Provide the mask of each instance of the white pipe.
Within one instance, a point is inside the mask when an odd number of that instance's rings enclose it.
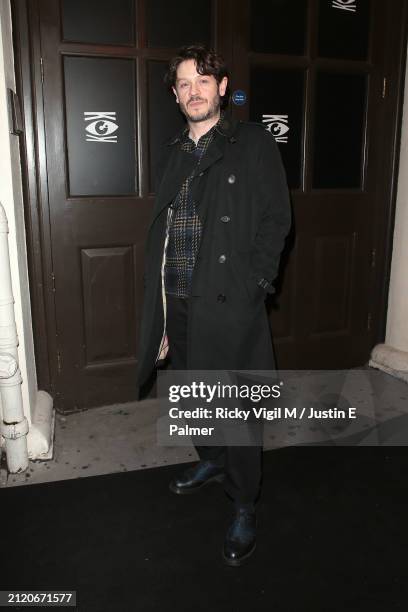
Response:
[[[0,423],[0,433],[5,439],[5,445],[8,469],[12,473],[17,473],[26,470],[28,466],[27,433],[29,428],[27,419],[24,414],[21,387],[22,379],[18,364],[18,340],[14,312],[14,301],[13,297],[8,242],[8,226],[6,212],[0,203],[0,393],[2,409],[2,419]]]

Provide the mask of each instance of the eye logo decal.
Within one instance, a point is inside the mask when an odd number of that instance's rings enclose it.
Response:
[[[113,135],[112,134],[117,131],[119,127],[116,121],[116,112],[108,112],[94,111],[92,112],[84,112],[84,121],[88,122],[85,127],[86,133],[86,141],[99,142],[117,142],[117,134]]]
[[[270,131],[275,138],[276,142],[284,143],[288,143],[288,136],[283,135],[290,131],[288,123],[288,115],[272,115],[262,114],[262,121],[265,125],[268,131]]]
[[[335,8],[351,12],[356,12],[357,8],[357,0],[333,0],[332,3],[332,7]]]

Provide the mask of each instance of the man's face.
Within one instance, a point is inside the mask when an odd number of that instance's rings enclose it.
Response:
[[[220,108],[220,97],[224,95],[227,87],[227,77],[224,77],[219,84],[213,75],[200,75],[196,69],[196,62],[191,58],[180,63],[177,70],[177,75],[175,87],[173,87],[173,91],[183,113],[189,122],[196,122],[205,121],[218,115]]]

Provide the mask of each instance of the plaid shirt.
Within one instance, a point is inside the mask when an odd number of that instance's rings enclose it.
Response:
[[[202,226],[201,221],[196,211],[196,207],[191,195],[191,183],[201,161],[214,137],[215,129],[222,120],[222,115],[218,122],[205,134],[198,140],[197,145],[188,136],[188,127],[184,133],[180,145],[182,150],[190,152],[197,158],[197,164],[192,172],[184,181],[179,192],[171,206],[170,224],[168,228],[168,236],[164,272],[164,281],[166,294],[170,294],[177,297],[187,298],[190,294],[193,270],[201,238]]]

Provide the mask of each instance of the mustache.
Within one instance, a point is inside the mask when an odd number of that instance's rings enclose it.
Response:
[[[190,103],[195,102],[202,101],[204,102],[205,100],[201,98],[191,98],[188,102],[187,104],[189,105]]]

